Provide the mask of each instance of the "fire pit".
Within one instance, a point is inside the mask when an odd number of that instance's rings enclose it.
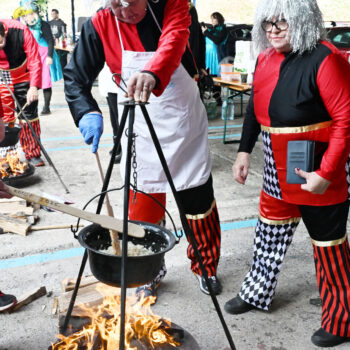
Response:
[[[178,349],[185,350],[199,350],[199,346],[190,333],[170,321],[153,314],[150,305],[152,297],[148,297],[137,302],[133,298],[127,299],[126,306],[126,320],[125,327],[126,331],[125,344],[125,349],[130,350],[154,350],[152,349],[169,350]],[[118,349],[119,345],[120,309],[120,296],[110,296],[105,298],[103,304],[97,307],[81,309],[85,312],[84,320],[88,319],[88,324],[82,325],[80,330],[68,336],[59,335],[60,340],[47,349],[51,350],[105,350]],[[105,287],[99,292],[108,293]]]
[[[35,171],[35,167],[32,164],[28,163],[27,162],[27,166],[23,173],[19,173],[15,175],[11,175],[3,177],[2,180],[4,182],[8,185],[12,186],[19,182],[20,181],[29,177],[33,175]]]
[[[19,153],[20,148],[19,143],[19,137],[21,126],[19,125],[14,125],[13,127],[5,126],[5,135],[4,139],[0,143],[0,177],[3,181],[9,185],[13,185],[17,183],[17,182],[34,174],[35,168],[30,164],[26,161],[21,160]]]
[[[142,350],[152,350],[156,349],[163,350],[172,350],[176,349],[181,350],[201,350],[198,344],[194,338],[189,332],[177,325],[172,323],[166,330],[169,335],[171,335],[178,345],[174,346],[167,343],[156,345],[151,346],[145,339],[141,340],[135,339],[134,338],[130,340],[130,347],[125,349]],[[88,348],[88,346],[82,338],[79,344],[76,348],[68,348],[66,344],[65,345],[63,341],[59,341],[49,347],[48,350],[66,350],[70,349],[81,350],[105,350],[110,349],[105,347],[105,343],[102,341],[100,336],[96,336],[92,347]]]
[[[21,127],[19,124],[16,124],[12,127],[6,126],[5,129],[5,135],[4,139],[0,142],[0,146],[1,148],[4,147],[15,146],[19,140],[20,133]]]

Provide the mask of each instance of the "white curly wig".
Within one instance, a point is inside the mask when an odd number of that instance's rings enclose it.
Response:
[[[113,0],[101,0],[101,6],[105,8],[108,7],[110,7],[111,1]],[[158,0],[151,0],[152,2],[157,3],[160,1]]]
[[[271,20],[273,16],[279,19],[284,18],[289,24],[288,30],[290,38],[290,42],[293,52],[297,52],[301,54],[306,51],[313,49],[319,40],[326,38],[326,32],[322,15],[316,0],[261,0],[257,8],[254,25],[252,32],[252,36],[256,52],[258,54],[271,46],[261,25],[264,20]]]

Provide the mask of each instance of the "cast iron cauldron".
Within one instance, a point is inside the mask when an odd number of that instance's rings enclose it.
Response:
[[[146,234],[144,238],[136,238],[128,236],[128,241],[141,245],[152,250],[154,254],[143,256],[127,256],[126,281],[126,287],[131,288],[146,284],[154,279],[157,275],[161,267],[164,256],[164,254],[174,247],[176,240],[172,233],[163,227],[145,222],[131,221],[145,228]],[[96,278],[104,283],[119,287],[121,286],[121,256],[110,255],[102,252],[98,249],[107,249],[111,244],[111,240],[109,231],[96,224],[92,224],[82,229],[78,235],[78,239],[81,245],[87,249],[91,271]]]
[[[19,138],[21,127],[17,124],[13,127],[6,126],[5,129],[5,136],[3,140],[3,141],[0,142],[0,147],[7,147],[16,145],[19,140]]]

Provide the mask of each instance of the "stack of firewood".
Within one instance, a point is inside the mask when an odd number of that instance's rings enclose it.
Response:
[[[35,224],[38,218],[37,211],[38,208],[27,204],[26,200],[16,197],[8,199],[4,198],[0,199],[0,228],[3,233],[7,233],[9,232],[18,234],[26,236],[31,228],[31,226]]]
[[[107,289],[109,295],[120,295],[120,288],[111,287],[98,281],[94,276],[89,275],[89,276],[82,277],[77,295],[72,312],[70,322],[70,331],[75,330],[79,330],[89,319],[85,318],[90,314],[86,312],[86,308],[97,306],[103,303],[104,296],[97,290]],[[57,297],[54,300],[51,313],[54,315],[58,315],[58,325],[60,333],[65,333],[62,329],[66,315],[76,282],[76,278],[67,278],[61,281],[61,287],[62,293]]]

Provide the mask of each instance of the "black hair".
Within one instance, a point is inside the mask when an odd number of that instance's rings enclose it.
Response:
[[[52,9],[51,13],[52,11],[53,13],[53,11],[57,13],[55,14],[59,14],[59,11],[56,9]]]
[[[1,21],[0,24],[0,36],[4,37],[5,35],[5,27],[3,23]]]
[[[225,21],[225,20],[222,14],[218,12],[215,12],[211,14],[211,17],[215,19],[217,19],[219,25],[223,25]]]

